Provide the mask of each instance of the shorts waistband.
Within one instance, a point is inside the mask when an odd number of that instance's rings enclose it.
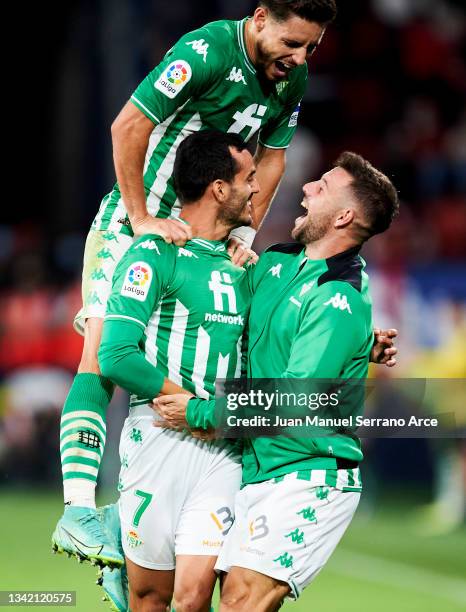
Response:
[[[149,416],[156,420],[162,419],[148,404],[142,404],[132,407],[130,407],[129,412],[129,417],[145,417]]]

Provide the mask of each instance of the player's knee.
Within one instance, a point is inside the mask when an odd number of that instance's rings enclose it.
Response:
[[[229,580],[227,579],[224,584],[221,591],[221,612],[234,611],[243,611],[247,609],[247,605],[251,597],[251,586],[246,582],[238,580]]]
[[[204,587],[200,584],[193,584],[183,588],[176,589],[174,595],[174,609],[178,612],[202,612],[207,608],[212,596],[211,589],[207,587]]]
[[[138,592],[132,591],[130,601],[131,609],[134,612],[166,612],[171,600],[171,595],[166,595],[153,591]]]

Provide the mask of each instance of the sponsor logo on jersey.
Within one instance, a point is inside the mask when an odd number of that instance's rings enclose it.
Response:
[[[351,308],[346,296],[338,292],[323,305],[325,306],[332,305],[334,309],[345,310],[352,314]]]
[[[271,272],[272,276],[274,276],[278,278],[280,278],[280,273],[282,268],[282,264],[281,263],[274,266],[273,266],[267,271],[270,272]]]
[[[218,311],[226,311],[232,314],[237,314],[236,297],[235,291],[232,280],[229,274],[218,271],[212,271],[211,278],[208,284],[209,289],[214,293],[214,308]],[[227,307],[224,309],[224,296],[226,297]]]
[[[291,115],[290,118],[288,125],[288,127],[294,127],[297,125],[300,108],[300,104],[298,104],[294,111]]]
[[[198,256],[194,253],[182,247],[180,247],[178,251],[178,257],[184,256],[187,257],[194,258],[198,258]]]
[[[237,325],[244,326],[245,322],[243,316],[239,315],[225,315],[221,313],[205,313],[205,321],[224,323],[232,325]]]
[[[135,248],[136,249],[143,249],[152,250],[156,251],[159,256],[160,252],[158,247],[155,241],[148,239],[143,242],[138,244]]]
[[[210,547],[219,548],[222,546],[222,541],[213,541],[205,539],[203,540],[202,541],[202,546],[206,547]]]
[[[242,545],[241,547],[240,545],[240,550],[247,553],[252,554],[259,556],[264,556],[265,552],[258,549],[253,548],[249,546]]]
[[[208,52],[209,44],[204,41],[206,40],[202,39],[198,39],[200,40],[190,41],[192,42],[187,42],[186,45],[191,46],[193,50],[197,52],[198,54],[203,56],[203,61],[206,62]]]
[[[136,548],[141,545],[143,544],[143,542],[139,537],[136,531],[132,530],[130,530],[127,534],[127,541],[128,545],[132,548]]]
[[[249,133],[243,138],[247,141],[260,129],[263,116],[264,116],[267,110],[266,106],[252,103],[242,112],[237,111],[233,116],[234,122],[227,131],[231,133],[236,133],[240,134],[246,127],[250,128]]]
[[[236,68],[236,66],[231,69],[229,76],[225,80],[237,83],[241,82],[245,85],[247,85],[243,74],[241,68]]]
[[[155,82],[154,87],[171,99],[175,97],[191,79],[192,73],[191,66],[184,60],[174,60],[162,74],[159,79]]]
[[[120,294],[134,299],[140,301],[145,301],[152,281],[152,268],[145,262],[137,262],[128,267]]]

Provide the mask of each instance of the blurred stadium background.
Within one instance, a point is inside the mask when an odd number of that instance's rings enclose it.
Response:
[[[211,20],[249,15],[256,3],[246,0],[204,0],[203,4],[184,0],[79,0],[54,7],[53,26],[42,6],[36,8],[41,28],[30,27],[34,52],[27,82],[34,98],[34,126],[26,137],[37,143],[36,150],[21,156],[21,170],[32,159],[27,178],[30,188],[20,205],[5,206],[0,225],[0,528],[1,556],[0,589],[77,590],[77,611],[106,610],[92,581],[94,570],[50,554],[49,537],[61,510],[61,480],[58,447],[58,417],[80,355],[81,339],[71,330],[72,319],[80,304],[80,271],[85,236],[102,196],[110,189],[114,179],[109,126],[133,89],[180,35]],[[286,240],[301,199],[300,186],[326,168],[343,148],[360,152],[392,177],[400,192],[404,210],[390,232],[374,240],[365,253],[372,275],[375,321],[379,326],[396,326],[400,332],[397,377],[466,378],[466,17],[464,0],[339,0],[339,20],[329,31],[310,65],[311,77],[300,115],[300,126],[289,152],[287,174],[255,246],[258,251],[273,242]],[[457,421],[457,437],[443,440],[403,439],[369,440],[363,471],[366,488],[356,520],[326,569],[297,604],[286,604],[284,609],[325,611],[457,611],[466,609],[466,547],[465,506],[466,477],[465,406]],[[118,468],[117,443],[126,408],[126,394],[117,392],[109,416],[108,446],[101,475],[100,502],[113,500]],[[448,406],[448,396],[434,410]]]

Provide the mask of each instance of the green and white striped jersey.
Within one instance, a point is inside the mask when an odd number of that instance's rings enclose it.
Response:
[[[307,67],[303,65],[292,70],[287,81],[276,83],[260,81],[246,51],[244,36],[246,18],[240,21],[219,21],[208,24],[183,36],[168,52],[162,61],[142,82],[131,97],[132,103],[155,123],[149,142],[144,165],[144,181],[148,211],[152,216],[164,218],[179,211],[172,178],[173,165],[177,148],[182,140],[190,134],[202,129],[211,128],[240,134],[247,142],[259,131],[259,143],[270,148],[287,148],[296,129],[300,103],[306,87]],[[116,183],[111,193],[105,196],[93,224],[93,229],[110,230],[132,235],[118,185]]]
[[[242,335],[250,303],[250,292],[246,270],[232,264],[224,242],[195,238],[182,247],[165,243],[159,236],[149,235],[136,240],[119,263],[114,276],[112,293],[108,303],[99,358],[116,363],[122,379],[115,381],[132,393],[131,407],[151,401],[157,394],[164,376],[199,397],[208,399],[214,396],[216,378],[240,377],[242,356]],[[134,348],[133,361],[129,360],[133,341]]]

